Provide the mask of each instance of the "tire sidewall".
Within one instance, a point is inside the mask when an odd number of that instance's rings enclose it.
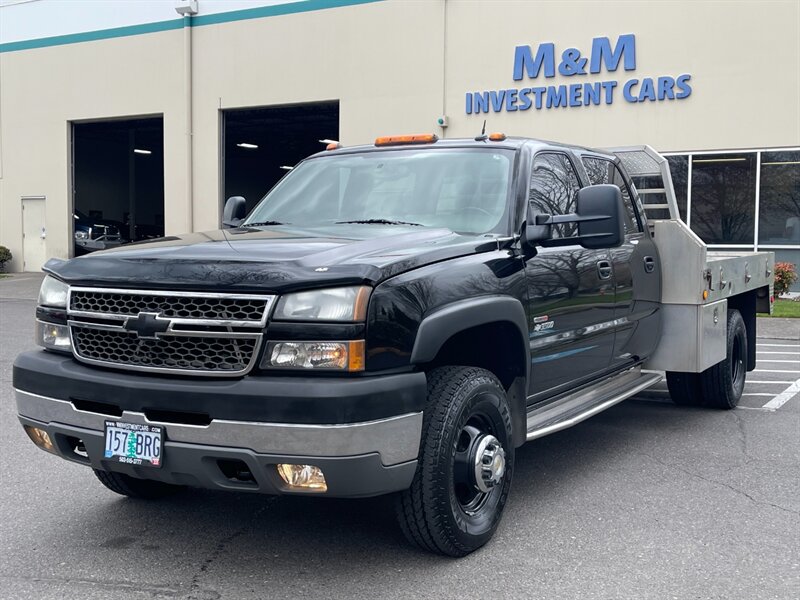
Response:
[[[438,453],[437,469],[441,476],[438,488],[438,502],[447,504],[448,510],[442,511],[448,521],[445,525],[464,550],[470,551],[485,544],[492,536],[499,523],[510,490],[514,466],[514,452],[510,412],[504,391],[495,381],[485,379],[481,381],[469,380],[457,390],[449,406],[442,443]],[[506,469],[500,490],[492,493],[485,504],[473,515],[466,514],[456,498],[453,473],[454,469],[453,459],[460,432],[476,412],[484,415],[490,426],[491,432],[501,443],[506,455]]]
[[[732,406],[736,405],[743,391],[746,379],[745,377],[748,351],[746,330],[743,319],[738,311],[732,311],[728,324],[727,349],[727,356],[726,365],[729,375],[727,378],[727,388],[729,402]],[[735,342],[738,338],[739,344],[739,351],[743,364],[740,366],[742,375],[738,382],[734,378],[732,372],[733,362],[737,360],[737,356],[733,354]]]

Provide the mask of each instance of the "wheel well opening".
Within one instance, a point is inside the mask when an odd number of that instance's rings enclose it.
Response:
[[[483,368],[490,371],[496,375],[505,389],[508,390],[516,378],[526,376],[525,354],[523,341],[516,325],[506,321],[499,321],[466,329],[453,335],[442,345],[430,366],[459,365]]]

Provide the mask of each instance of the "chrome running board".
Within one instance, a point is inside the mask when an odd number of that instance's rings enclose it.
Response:
[[[569,394],[549,404],[529,410],[527,417],[527,442],[570,427],[628,398],[660,381],[662,377],[660,373],[642,372],[640,367],[635,367],[611,378]]]

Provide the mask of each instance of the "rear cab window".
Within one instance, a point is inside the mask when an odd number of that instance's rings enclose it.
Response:
[[[625,209],[624,222],[626,236],[627,235],[643,232],[643,226],[634,205],[631,192],[619,168],[612,162],[603,158],[584,156],[582,161],[591,185],[606,184],[616,185],[620,189]]]

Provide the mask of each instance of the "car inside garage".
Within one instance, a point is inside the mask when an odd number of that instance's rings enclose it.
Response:
[[[162,237],[164,233],[164,188],[163,117],[150,117],[73,123],[72,128],[73,233],[75,255],[117,246],[124,243]]]

